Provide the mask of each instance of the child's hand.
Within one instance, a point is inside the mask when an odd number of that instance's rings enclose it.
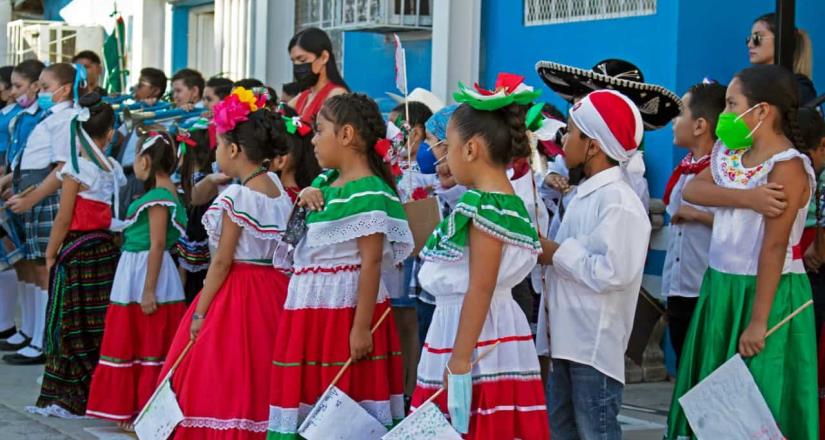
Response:
[[[204,323],[204,319],[202,318],[197,319],[193,318],[190,327],[190,337],[193,342],[197,337]]]
[[[373,344],[371,332],[369,328],[362,328],[355,326],[351,329],[350,338],[350,348],[353,361],[357,361],[367,356],[373,349]]]
[[[151,315],[157,311],[157,307],[156,296],[154,292],[150,291],[144,291],[141,298],[141,309],[145,315]]]
[[[693,222],[697,221],[698,216],[702,212],[692,206],[683,205],[679,207],[676,213],[671,219],[671,224],[676,224]]]
[[[569,191],[570,189],[568,178],[556,173],[549,173],[546,177],[544,181],[547,186],[560,192],[565,193]]]
[[[319,189],[312,187],[307,187],[300,192],[298,196],[298,205],[314,211],[320,211],[323,209],[324,205],[323,193]]]
[[[806,268],[809,272],[818,273],[819,269],[823,263],[822,258],[819,256],[815,245],[811,245],[805,252],[803,259]]]
[[[228,176],[222,173],[212,173],[206,177],[210,182],[216,186],[227,184],[231,181],[231,177]]]
[[[775,183],[768,183],[748,191],[748,204],[750,208],[766,217],[772,218],[777,217],[783,213],[787,207],[787,198],[782,185]]]
[[[744,357],[751,357],[757,355],[764,349],[767,327],[766,323],[757,322],[751,321],[740,337],[739,344],[739,353]]]

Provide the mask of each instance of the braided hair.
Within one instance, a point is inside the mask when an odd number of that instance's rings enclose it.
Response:
[[[489,155],[492,161],[497,164],[506,166],[514,159],[530,157],[531,152],[525,123],[526,111],[524,106],[517,104],[511,104],[498,110],[490,111],[477,110],[466,104],[462,104],[454,113],[451,119],[462,141],[466,141],[477,135],[481,136],[487,144]]]
[[[250,113],[247,120],[237,124],[234,129],[224,134],[231,141],[238,145],[245,153],[248,159],[252,162],[266,167],[273,158],[287,153],[289,148],[286,136],[286,129],[285,124],[280,115],[274,113],[265,108]]]
[[[366,155],[371,172],[385,181],[397,193],[395,180],[388,166],[375,150],[374,147],[377,141],[386,137],[386,125],[377,105],[373,100],[364,94],[352,93],[331,97],[325,102],[319,113],[327,120],[334,124],[336,131],[346,125],[350,125],[363,142]]]
[[[210,142],[208,130],[202,129],[189,131],[189,137],[197,144],[193,147],[189,147],[180,162],[180,166],[181,186],[183,190],[185,204],[191,207],[191,196],[193,188],[196,183],[195,178],[195,174],[197,170],[201,170],[210,169],[210,166],[215,159],[215,151],[210,146]]]

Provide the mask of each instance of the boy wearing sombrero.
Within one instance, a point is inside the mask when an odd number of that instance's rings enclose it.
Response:
[[[632,327],[651,228],[646,210],[628,183],[626,167],[640,145],[644,128],[639,110],[629,98],[613,90],[601,90],[589,94],[571,108],[564,148],[566,164],[570,169],[582,165],[586,179],[579,186],[567,209],[554,241],[543,239],[543,254],[539,262],[548,265],[549,288],[541,299],[548,304],[552,367],[547,386],[548,409],[552,439],[621,439],[621,431],[617,418],[621,404],[624,380],[624,355]]]

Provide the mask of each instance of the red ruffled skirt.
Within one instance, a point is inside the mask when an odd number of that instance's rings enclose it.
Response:
[[[173,435],[173,439],[265,439],[268,420],[267,402],[269,398],[271,357],[277,329],[287,291],[288,279],[283,273],[272,267],[241,263],[235,263],[213,300],[197,340],[172,375],[172,385],[185,418]],[[179,326],[167,357],[169,361],[164,367],[160,377],[164,377],[189,342],[191,318],[199,301],[196,297]]]
[[[354,307],[334,308],[302,308],[285,310],[281,321],[272,364],[272,375],[270,405],[270,439],[286,439],[297,438],[297,428],[315,403],[350,357],[349,338],[355,311]],[[373,417],[386,426],[391,426],[404,417],[401,349],[392,311],[373,335],[373,350],[367,358],[351,365],[336,386],[367,410]],[[384,298],[374,307],[373,326],[390,306],[388,299]]]

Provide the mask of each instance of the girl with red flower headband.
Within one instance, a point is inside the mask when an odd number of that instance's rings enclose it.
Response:
[[[402,368],[398,336],[390,306],[387,289],[381,279],[383,271],[392,270],[411,253],[413,241],[404,210],[395,189],[395,179],[384,160],[392,155],[385,136],[386,126],[375,102],[364,95],[348,94],[329,98],[319,112],[313,144],[320,165],[327,169],[299,197],[299,204],[313,210],[306,217],[306,232],[293,251],[293,272],[279,328],[272,365],[272,380],[269,428],[271,439],[298,439],[297,431],[306,416],[305,405],[313,405],[350,358],[354,363],[346,368],[336,386],[360,404],[383,425],[390,426],[404,417],[403,393],[401,380]],[[383,315],[386,319],[375,325]]]
[[[191,347],[171,376],[171,385],[177,396],[184,418],[174,433],[173,439],[264,439],[268,423],[267,404],[270,374],[271,353],[289,279],[271,263],[286,226],[292,204],[276,174],[267,172],[270,159],[286,151],[285,126],[281,117],[264,108],[265,100],[243,88],[236,88],[230,96],[213,107],[218,140],[216,158],[222,172],[241,183],[228,185],[204,214],[202,221],[207,233],[212,256],[203,288],[181,321],[167,357],[171,360],[179,358],[191,341]],[[168,362],[164,367],[163,378],[173,362]]]

